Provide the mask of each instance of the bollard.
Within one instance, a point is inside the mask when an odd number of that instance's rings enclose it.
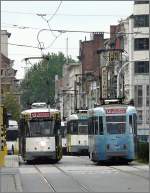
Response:
[[[5,110],[4,106],[0,106],[0,167],[4,166],[5,162],[4,164],[5,156],[7,155],[7,151],[6,138],[6,133],[7,121],[6,108]]]

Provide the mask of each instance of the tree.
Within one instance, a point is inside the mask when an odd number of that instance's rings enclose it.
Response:
[[[7,110],[7,112],[11,114],[13,120],[14,120],[18,121],[20,116],[20,106],[17,100],[15,95],[11,92],[6,94],[5,95],[3,103]]]
[[[24,108],[28,108],[28,104],[29,105],[34,102],[49,102],[51,106],[52,105],[54,104],[55,86],[55,75],[58,74],[61,78],[62,74],[63,66],[66,62],[66,59],[63,53],[59,52],[58,54],[53,53],[46,55],[42,61],[38,63],[33,65],[26,74],[24,79],[21,84],[22,95],[21,98],[21,102]],[[69,62],[75,62],[71,57],[67,60],[69,60]]]

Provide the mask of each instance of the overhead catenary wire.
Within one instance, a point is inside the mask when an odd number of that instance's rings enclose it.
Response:
[[[64,13],[60,13],[56,15],[59,16],[66,16],[81,17],[92,17],[90,16],[95,17],[126,17],[126,15],[119,15],[105,14],[78,14]],[[37,13],[29,12],[10,11],[2,10],[1,12],[12,14],[18,14],[33,15],[37,15]],[[54,14],[46,13],[41,13],[47,15],[51,15],[51,16]]]
[[[57,13],[62,3],[62,2],[61,0],[57,8],[54,13],[48,20],[49,23]]]
[[[7,44],[15,46],[23,47],[34,48],[39,49],[39,47],[28,45],[23,44],[9,43],[0,43],[3,44]]]
[[[61,33],[57,36],[55,35],[51,29],[50,23],[49,23],[54,17],[57,13],[62,3],[62,2],[61,0],[57,8],[51,17],[48,19],[45,18],[46,15],[44,14],[38,14],[36,15],[41,16],[44,21],[46,21],[47,24],[51,33],[55,38],[51,43],[50,46],[47,47],[51,47],[54,43],[56,40],[62,33]],[[39,39],[39,36],[42,31],[43,30],[40,30],[37,35],[37,39],[41,49],[41,54],[43,54],[42,51],[41,43]]]
[[[105,31],[100,31],[102,32],[98,31],[92,31],[80,30],[76,30],[60,29],[52,29],[50,30],[56,32],[60,32],[64,33],[67,32],[71,33],[69,32],[74,33],[97,33],[112,34],[121,34],[126,35],[131,34],[135,35],[133,34],[149,35],[149,33],[143,32],[130,32],[132,33],[128,32],[130,33],[126,32],[120,32],[122,33],[118,32],[115,32],[113,33]],[[43,28],[44,29],[34,27],[24,26],[20,26],[16,24],[7,24],[10,25],[14,28],[17,28],[25,30],[28,29],[38,30],[41,29],[43,31],[49,31],[49,29]]]

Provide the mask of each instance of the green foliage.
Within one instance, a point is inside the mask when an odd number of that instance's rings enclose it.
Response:
[[[62,76],[63,65],[66,63],[66,59],[62,52],[57,53],[59,54],[52,53],[47,55],[42,61],[38,63],[33,65],[25,76],[24,80],[22,81],[21,88],[22,92],[21,101],[23,108],[27,108],[29,104],[33,103],[34,102],[49,102],[51,106],[52,105],[54,104],[55,86],[55,77],[56,73],[59,77],[63,77]],[[69,62],[75,62],[73,59],[69,58]]]
[[[137,147],[137,157],[140,161],[141,160],[145,162],[148,162],[149,160],[149,143],[147,142],[138,142]]]
[[[17,121],[19,120],[20,112],[20,106],[14,94],[12,93],[8,93],[9,94],[5,94],[4,100],[3,103],[7,110],[7,112],[11,113],[12,117],[12,119]]]

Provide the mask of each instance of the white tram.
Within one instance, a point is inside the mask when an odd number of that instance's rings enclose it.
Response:
[[[66,120],[67,120],[67,152],[70,154],[82,154],[80,153],[88,154],[88,119],[87,110],[78,110],[78,112],[70,115]]]
[[[32,109],[26,110],[21,113],[21,117],[19,129],[20,129],[20,135],[19,146],[20,152],[24,160],[28,162],[33,160],[36,159],[43,158],[47,158],[56,162],[60,160],[62,157],[62,142],[60,132],[61,121],[60,118],[60,113],[59,111],[55,109],[43,108],[35,108],[37,109]]]
[[[67,125],[66,121],[61,121],[61,129],[62,143],[62,150],[64,155],[67,154]]]

